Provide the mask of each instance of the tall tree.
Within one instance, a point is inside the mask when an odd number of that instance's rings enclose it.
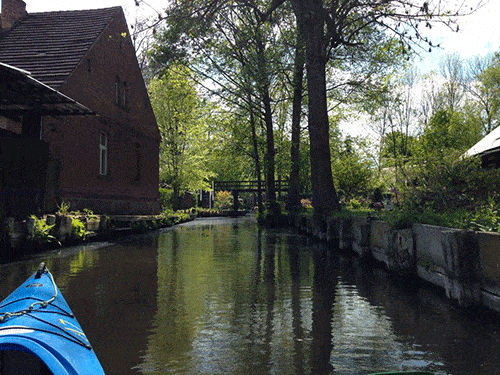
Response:
[[[465,69],[465,64],[458,54],[447,54],[440,63],[440,73],[446,80],[442,89],[442,93],[446,107],[453,111],[457,109],[462,103],[464,97],[465,77],[466,74]]]
[[[430,120],[419,140],[420,146],[420,151],[430,164],[442,161],[447,155],[454,154],[460,155],[481,139],[481,125],[474,116],[468,116],[467,112],[458,112],[448,108],[439,110],[431,116]]]
[[[496,55],[488,57],[482,60],[476,59],[474,64],[472,65],[474,69],[474,75],[476,79],[473,84],[474,90],[471,90],[474,95],[478,100],[484,113],[484,127],[485,133],[489,133],[496,127],[497,127],[500,120],[500,54],[497,53]]]
[[[252,127],[264,127],[266,139],[266,149],[264,157],[264,165],[267,199],[272,211],[277,213],[279,207],[276,202],[275,171],[275,151],[273,107],[275,89],[283,80],[276,78],[282,69],[275,66],[282,65],[280,44],[275,42],[279,39],[279,30],[270,23],[264,23],[254,9],[241,2],[214,1],[209,3],[185,2],[176,1],[168,9],[169,16],[167,29],[159,36],[159,42],[153,55],[157,63],[166,64],[174,57],[189,56],[189,66],[202,76],[207,88],[230,106],[242,109],[248,114]],[[254,154],[259,171],[256,178],[260,179],[260,158],[255,147]],[[256,129],[252,129],[252,138],[256,133]]]
[[[307,1],[291,0],[296,17],[298,26],[306,45],[306,60],[308,95],[308,126],[310,143],[311,180],[315,213],[319,216],[324,216],[332,210],[337,210],[339,206],[338,196],[334,186],[331,165],[331,159],[329,141],[329,124],[328,120],[326,68],[327,58],[326,50],[329,45],[329,38],[325,37],[325,30],[326,16],[323,1],[311,0]]]
[[[363,46],[363,36],[367,28],[375,27],[399,37],[405,48],[411,48],[413,43],[423,42],[432,48],[432,41],[426,39],[419,28],[420,23],[431,28],[431,22],[441,22],[451,27],[453,20],[449,17],[458,15],[457,11],[441,9],[441,1],[432,8],[429,2],[418,3],[408,0],[380,0],[372,1],[346,0],[334,1],[312,0],[290,0],[293,6],[299,28],[306,42],[306,60],[309,95],[309,115],[308,119],[311,148],[311,162],[314,205],[320,216],[326,215],[330,210],[339,208],[337,194],[333,185],[328,138],[328,116],[325,69],[327,60],[335,57],[335,50],[341,46]],[[273,0],[270,10],[285,0]]]
[[[291,163],[289,180],[288,203],[288,207],[291,212],[298,212],[299,204],[300,182],[300,148],[301,128],[303,93],[303,85],[305,61],[305,44],[301,34],[297,32],[295,47],[295,51],[293,71],[293,101],[292,108],[291,131],[291,146],[290,153]]]
[[[160,78],[153,79],[150,83],[149,90],[152,104],[156,117],[162,139],[160,147],[160,181],[171,185],[173,189],[172,200],[172,206],[175,210],[179,208],[181,192],[187,190],[208,189],[207,181],[211,174],[206,168],[208,156],[208,132],[203,120],[201,103],[198,96],[194,82],[189,77],[189,72],[181,67],[172,67]]]

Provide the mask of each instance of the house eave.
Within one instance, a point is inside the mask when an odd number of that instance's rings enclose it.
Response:
[[[95,115],[90,109],[58,91],[32,77],[29,72],[0,62],[0,116],[12,117],[15,116],[20,116],[29,112],[38,114],[42,116]]]

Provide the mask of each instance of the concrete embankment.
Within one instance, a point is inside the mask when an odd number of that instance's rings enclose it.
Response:
[[[245,215],[245,211],[233,211],[207,210],[199,213],[189,210],[167,215],[103,215],[63,214],[45,215],[40,218],[32,217],[22,220],[17,220],[8,217],[3,224],[3,234],[0,238],[0,261],[4,260],[9,261],[29,253],[35,253],[47,249],[78,244],[86,241],[107,239],[130,234],[141,233],[152,230],[167,227],[200,217],[211,217],[216,216],[235,217]]]
[[[448,298],[455,300],[462,306],[482,305],[500,312],[500,233],[476,232],[414,223],[411,228],[399,229],[393,228],[386,222],[369,217],[336,217],[319,223],[310,216],[303,215],[296,218],[295,225],[300,230],[325,241],[333,243],[341,249],[353,251],[363,257],[369,257],[383,264],[389,271],[404,277],[416,277],[442,288]]]
[[[121,215],[110,216],[104,215],[46,215],[42,218],[31,217],[25,220],[15,220],[9,217],[4,224],[4,234],[0,248],[0,258],[8,260],[17,258],[27,253],[32,253],[51,248],[76,244],[91,240],[101,240],[136,233],[140,233],[151,230],[170,226],[182,222],[194,219],[196,215],[188,214],[165,216],[160,215],[156,216]]]

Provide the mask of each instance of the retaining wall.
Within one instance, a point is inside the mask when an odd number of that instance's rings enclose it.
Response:
[[[457,301],[461,305],[483,305],[500,312],[500,233],[476,232],[414,223],[411,228],[401,229],[393,228],[386,222],[369,217],[336,217],[326,221],[326,229],[316,225],[312,217],[304,215],[296,219],[296,226],[301,230],[319,238],[334,243],[342,249],[350,249],[360,256],[369,257],[383,264],[389,271],[400,275],[416,277],[442,288],[448,297]]]
[[[31,217],[24,220],[7,219],[4,224],[6,235],[0,239],[0,261],[5,260],[9,261],[26,253],[30,253],[61,246],[77,244],[90,239],[105,239],[135,233],[140,233],[150,230],[169,226],[187,220],[176,216],[167,217],[151,215],[117,215],[111,216],[93,215],[89,216],[75,215],[46,215],[42,217],[51,228],[49,233],[52,239],[45,242],[38,242],[35,233],[35,218]],[[85,234],[75,235],[73,225],[77,218],[84,226]],[[190,215],[188,220],[194,219],[194,215]]]

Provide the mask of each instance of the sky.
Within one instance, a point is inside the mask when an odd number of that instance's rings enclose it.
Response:
[[[432,53],[421,51],[422,59],[417,58],[417,64],[421,72],[425,73],[431,70],[438,70],[440,58],[449,53],[457,53],[464,58],[469,58],[475,56],[482,56],[500,50],[500,32],[498,28],[498,14],[500,14],[500,0],[466,0],[473,4],[479,1],[487,1],[485,5],[471,15],[459,19],[459,32],[457,33],[443,27],[435,27],[431,30],[427,30],[434,45],[441,43],[441,49],[433,49]],[[25,0],[28,12],[39,12],[61,10],[70,10],[100,8],[115,6],[122,6],[129,21],[144,14],[155,14],[153,9],[161,10],[169,0],[151,0],[141,1],[141,7],[135,6],[135,0],[82,0],[78,1],[70,0]],[[150,4],[151,8],[144,4]]]
[[[465,59],[477,56],[483,56],[500,50],[500,33],[498,27],[498,16],[500,13],[500,1],[496,0],[489,0],[486,4],[481,7],[472,14],[463,17],[458,20],[459,32],[453,32],[447,28],[443,27],[434,27],[429,35],[434,45],[440,44],[442,48],[433,49],[432,53],[424,52],[422,54],[423,60],[417,59],[418,65],[421,71],[426,72],[439,69],[439,60],[447,54],[458,54]],[[479,0],[469,0],[471,3]]]

